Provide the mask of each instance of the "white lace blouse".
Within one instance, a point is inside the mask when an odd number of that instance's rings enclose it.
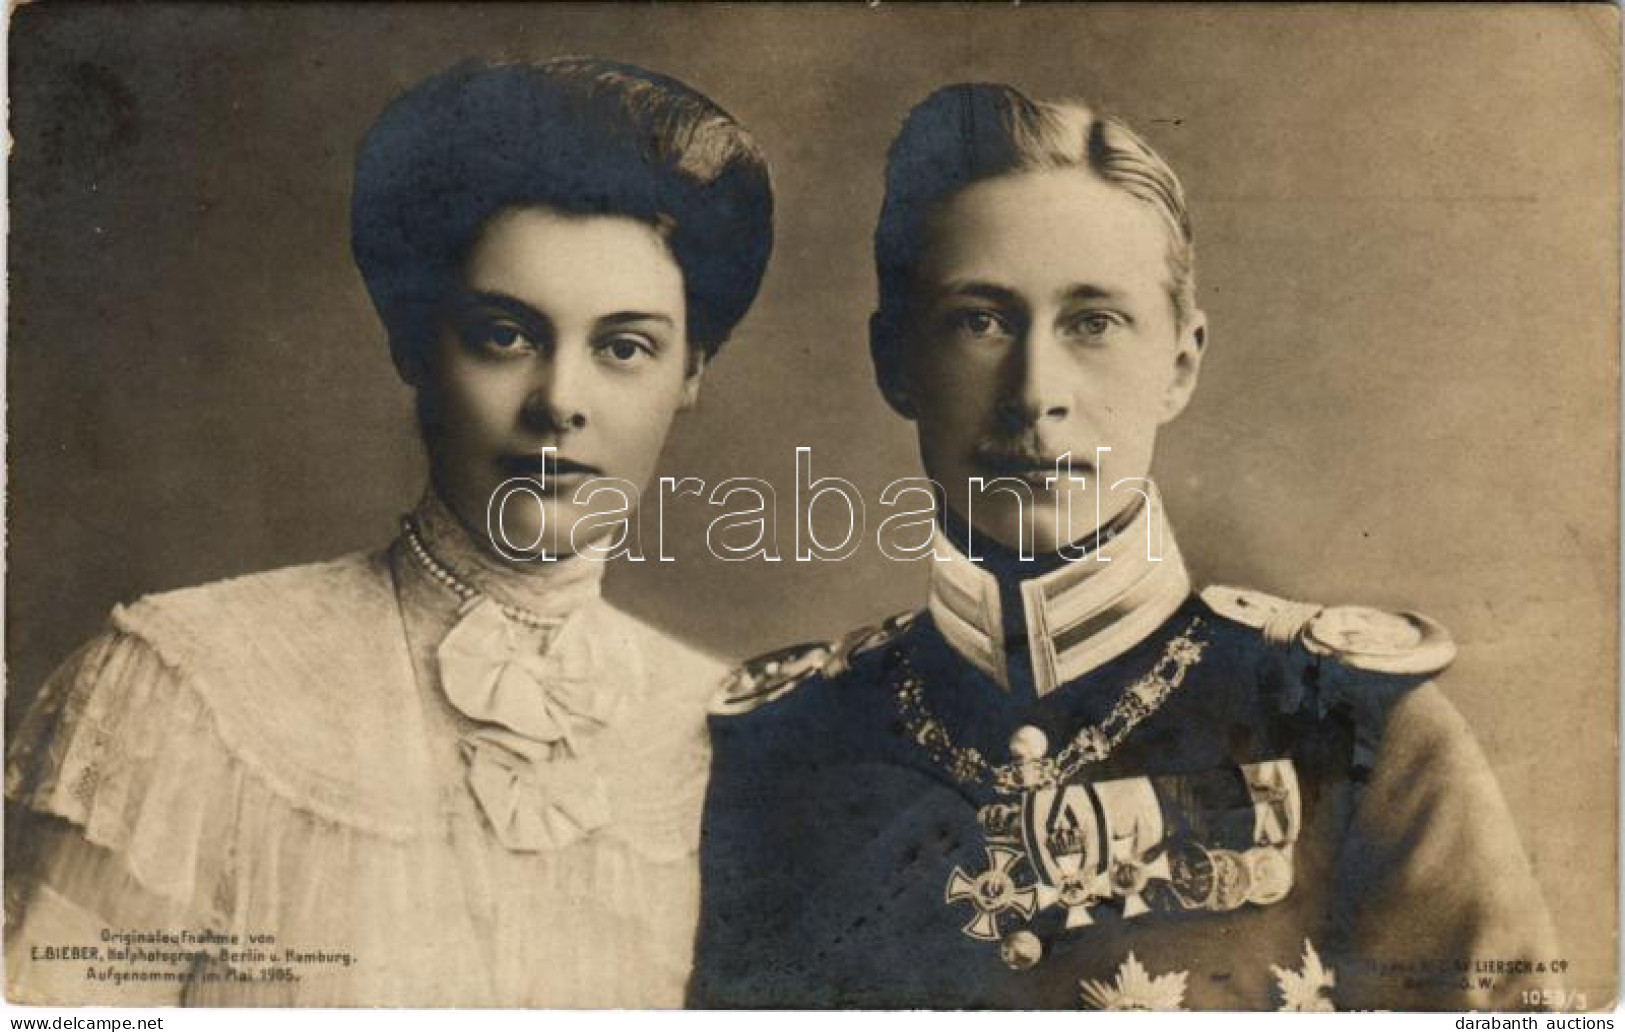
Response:
[[[608,605],[598,596],[603,564],[576,560],[518,573],[488,558],[432,496],[415,515],[427,553],[481,594],[465,602],[406,546],[159,595],[114,611],[111,626],[55,673],[15,737],[5,780],[8,798],[30,812],[9,884],[8,981],[14,999],[53,1003],[179,1001],[198,1005],[553,1007],[668,1007],[681,1006],[698,906],[696,847],[707,763],[704,705],[724,665]],[[169,954],[170,978],[120,981],[115,972],[163,968],[110,961],[109,947],[130,946]],[[36,944],[99,946],[97,961],[37,960]]]

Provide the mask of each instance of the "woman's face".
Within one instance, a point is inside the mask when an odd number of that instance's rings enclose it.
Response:
[[[683,275],[658,231],[626,216],[569,216],[544,207],[506,209],[487,223],[476,241],[431,347],[420,388],[428,394],[428,446],[434,481],[443,498],[475,533],[500,532],[497,542],[512,551],[545,549],[552,556],[567,556],[620,531],[603,514],[622,507],[621,495],[578,490],[590,481],[618,480],[621,494],[633,501],[650,479],[675,412],[694,402],[702,363],[689,361]],[[541,482],[525,492],[498,491],[519,477]],[[543,464],[544,448],[555,448],[556,466]]]

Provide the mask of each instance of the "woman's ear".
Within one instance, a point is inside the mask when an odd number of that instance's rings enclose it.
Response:
[[[700,389],[708,359],[706,353],[694,348],[687,360],[687,367],[678,409],[684,411],[694,408],[698,400]]]
[[[1165,395],[1160,423],[1165,424],[1177,418],[1187,406],[1195,390],[1207,344],[1207,325],[1205,313],[1197,309],[1185,321],[1180,331],[1169,382]]]
[[[871,357],[877,385],[888,405],[904,419],[914,420],[915,410],[905,383],[901,335],[892,319],[877,311],[870,315],[869,330]]]

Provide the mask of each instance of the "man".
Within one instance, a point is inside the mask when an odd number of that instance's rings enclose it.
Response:
[[[1148,473],[1157,431],[1185,408],[1198,379],[1208,328],[1196,302],[1190,225],[1178,180],[1160,157],[1126,127],[1075,104],[1035,103],[1007,86],[963,85],[940,90],[912,111],[890,153],[876,248],[881,297],[871,333],[878,382],[891,408],[916,424],[922,459],[941,499],[928,607],[825,647],[792,648],[746,665],[717,700],[712,721],[715,756],[705,824],[703,913],[691,1002],[710,1006],[1049,1007],[1269,1009],[1521,1007],[1538,1000],[1554,957],[1548,920],[1493,777],[1458,715],[1429,682],[1454,656],[1447,633],[1422,616],[1288,602],[1257,592],[1212,587],[1195,595]]]

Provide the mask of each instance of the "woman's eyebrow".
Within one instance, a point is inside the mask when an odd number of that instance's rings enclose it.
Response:
[[[484,308],[499,309],[519,321],[528,324],[546,327],[551,325],[551,321],[543,314],[524,302],[510,295],[498,292],[473,290],[464,292],[458,297],[456,306],[459,312],[466,313],[471,309]]]
[[[652,322],[662,324],[670,328],[675,328],[676,322],[672,317],[662,312],[652,312],[627,310],[616,312],[600,317],[597,321],[600,326],[618,326],[635,323]]]

